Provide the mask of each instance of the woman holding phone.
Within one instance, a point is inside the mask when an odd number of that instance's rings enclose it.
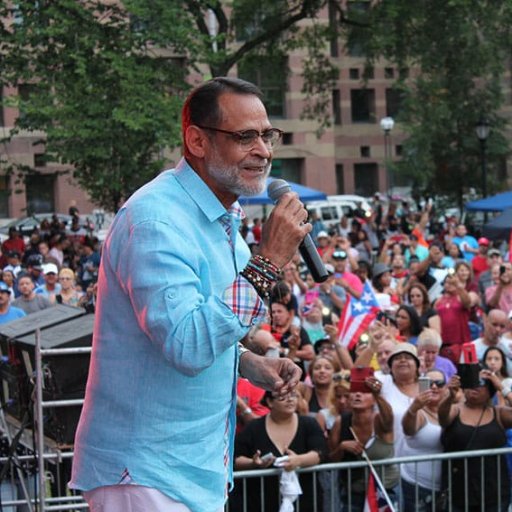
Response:
[[[443,453],[441,442],[441,430],[438,417],[438,406],[446,391],[446,382],[444,372],[434,368],[426,373],[425,377],[419,379],[420,392],[415,398],[407,410],[402,420],[402,426],[405,437],[404,451],[403,455],[411,456]],[[436,501],[437,495],[441,489],[441,461],[427,461],[418,463],[406,463],[401,466],[402,510],[414,510],[418,512],[426,512],[432,509],[432,503]]]
[[[448,385],[448,394],[442,399],[438,410],[439,422],[443,430],[441,441],[445,452],[454,452],[474,450],[488,450],[505,447],[507,442],[505,430],[512,427],[512,409],[508,407],[496,407],[489,404],[496,391],[490,380],[485,378],[485,371],[480,374],[477,387],[464,389],[464,400],[457,402],[456,396],[461,384],[460,376],[454,375]],[[509,474],[505,456],[492,456],[452,460],[450,466],[451,472],[446,479],[446,485],[450,480],[449,504],[452,510],[456,512],[464,510],[470,512],[485,510],[504,512],[508,510],[510,495]],[[480,478],[483,472],[486,479]]]

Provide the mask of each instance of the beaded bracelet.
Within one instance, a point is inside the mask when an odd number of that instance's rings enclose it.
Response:
[[[268,279],[259,273],[255,271],[250,267],[246,267],[240,274],[253,286],[260,297],[265,300],[268,300],[270,296],[270,292],[274,281]]]

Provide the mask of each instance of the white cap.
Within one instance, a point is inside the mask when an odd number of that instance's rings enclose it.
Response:
[[[45,263],[47,264],[43,264],[42,268],[43,272],[44,275],[51,273],[58,274],[58,266],[53,263]]]

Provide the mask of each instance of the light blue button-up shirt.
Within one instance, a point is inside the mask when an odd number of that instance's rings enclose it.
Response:
[[[237,361],[237,342],[259,318],[235,313],[223,298],[250,257],[249,249],[239,234],[236,219],[233,225],[235,244],[233,250],[220,219],[227,211],[213,193],[183,159],[175,170],[164,172],[134,194],[116,216],[104,246],[99,274],[99,288],[91,363],[85,401],[76,436],[71,488],[84,490],[121,483],[127,473],[134,483],[156,488],[197,512],[207,512],[221,508],[225,500],[227,480],[231,481],[231,462],[233,450]],[[259,300],[254,292],[253,304]]]

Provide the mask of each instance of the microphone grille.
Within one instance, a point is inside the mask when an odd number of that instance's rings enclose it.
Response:
[[[275,179],[269,184],[268,189],[268,196],[276,203],[282,195],[286,193],[291,191],[291,187],[285,180],[281,179]]]

